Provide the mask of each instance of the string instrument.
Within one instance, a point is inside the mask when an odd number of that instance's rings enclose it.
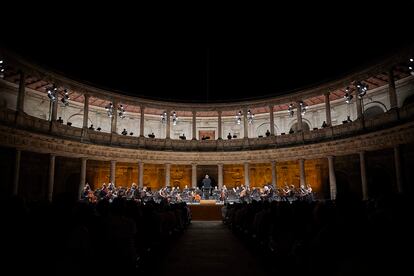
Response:
[[[194,200],[199,201],[201,200],[201,196],[199,194],[195,194],[194,196]]]
[[[90,191],[89,189],[87,196],[88,201],[92,203],[96,203],[97,202],[97,198],[91,189]]]

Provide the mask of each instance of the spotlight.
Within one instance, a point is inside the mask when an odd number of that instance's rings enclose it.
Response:
[[[360,99],[364,96],[365,96],[368,89],[368,85],[362,82],[359,81],[355,83],[355,85],[357,89],[358,98]]]
[[[119,114],[118,112],[118,114],[121,119],[125,118],[125,110],[122,104],[118,107]]]
[[[3,59],[0,59],[0,78],[4,78],[4,76],[5,68]]]
[[[64,89],[64,93],[62,98],[61,101],[62,102],[64,106],[68,106],[69,105],[69,101],[68,100],[70,99],[69,96],[67,89]]]
[[[253,123],[254,115],[249,109],[247,112],[247,119],[249,124],[252,124]]]
[[[408,67],[410,74],[414,76],[414,59],[412,58],[410,58],[409,61]]]
[[[292,117],[294,116],[294,109],[293,111],[294,107],[293,104],[289,104],[288,109],[289,116]]]
[[[345,90],[346,94],[345,92],[344,98],[346,103],[349,104],[352,102],[353,96],[351,94],[350,89],[348,86]]]
[[[299,104],[300,104],[301,110],[301,114],[302,116],[305,115],[307,108],[308,110],[308,105],[305,103],[301,101]]]
[[[57,97],[57,88],[54,84],[52,87],[47,88],[47,90],[48,98],[53,102],[55,102]]]
[[[176,112],[174,111],[171,116],[172,116],[172,121],[174,126],[177,125],[178,118]]]
[[[167,113],[165,110],[161,115],[161,121],[163,124],[166,123],[167,117]]]
[[[110,119],[113,115],[113,110],[114,108],[112,102],[110,102],[105,108],[107,112],[108,117],[110,117]]]
[[[236,115],[236,124],[240,125],[241,123],[242,112],[240,110]]]

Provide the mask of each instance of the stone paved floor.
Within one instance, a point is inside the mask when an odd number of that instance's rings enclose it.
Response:
[[[154,273],[160,275],[195,275],[199,276],[206,275],[266,275],[262,269],[259,262],[231,232],[221,221],[193,221],[191,225],[177,242],[166,254],[164,259],[160,260],[159,267],[154,268]]]

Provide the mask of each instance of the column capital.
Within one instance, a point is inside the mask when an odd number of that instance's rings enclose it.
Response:
[[[325,97],[326,96],[329,97],[331,93],[330,91],[327,91],[323,93]]]
[[[223,111],[221,110],[217,110],[217,113],[221,116]]]

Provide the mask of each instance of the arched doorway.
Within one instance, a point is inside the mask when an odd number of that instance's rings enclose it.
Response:
[[[384,110],[379,106],[372,106],[368,108],[364,111],[364,118],[367,119],[373,118],[384,113]]]
[[[298,130],[298,123],[296,123],[298,122],[294,123],[290,129],[289,133],[296,133]],[[302,123],[302,130],[305,131],[309,131],[310,129],[310,127],[308,123],[304,121]]]
[[[411,95],[407,97],[404,101],[402,107],[403,105],[403,107],[414,103],[414,95]]]
[[[256,134],[259,136],[266,137],[266,132],[269,131],[270,133],[270,123],[264,123],[260,125],[259,125],[256,130]],[[275,134],[279,133],[278,132],[278,129],[275,123],[274,126]]]

